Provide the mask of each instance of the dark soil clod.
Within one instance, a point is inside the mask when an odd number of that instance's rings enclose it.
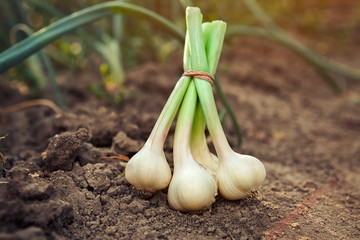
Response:
[[[81,128],[75,132],[65,132],[54,136],[50,141],[49,145],[47,149],[44,153],[43,159],[45,163],[45,170],[52,171],[61,170],[65,170],[69,171],[72,170],[73,164],[81,149],[83,143],[89,139],[89,132],[86,128]]]

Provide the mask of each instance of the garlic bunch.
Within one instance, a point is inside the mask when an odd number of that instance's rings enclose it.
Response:
[[[195,160],[191,152],[189,143],[190,139],[192,123],[194,114],[197,97],[195,86],[193,81],[191,81],[180,109],[175,131],[174,142],[174,174],[168,190],[168,201],[171,207],[180,211],[198,211],[208,208],[215,201],[215,197],[217,194],[217,185],[214,173],[204,165]]]
[[[226,28],[226,23],[221,21],[214,21],[210,23],[202,23],[202,15],[198,8],[189,7],[186,11],[187,32],[185,41],[184,56],[184,70],[191,70],[194,75],[181,77],[170,96],[143,148],[129,160],[125,170],[125,177],[136,189],[147,192],[153,192],[168,187],[168,202],[171,207],[180,211],[198,211],[208,208],[214,202],[218,192],[225,198],[232,200],[240,199],[246,197],[260,186],[265,179],[266,173],[264,165],[257,159],[251,156],[238,154],[232,150],[226,138],[219,119],[212,89],[213,77],[208,81],[201,78],[203,74],[214,75],[220,55]],[[173,177],[163,151],[163,146],[170,127],[181,104],[175,131],[173,152],[174,168]],[[205,124],[209,130],[217,155],[212,154],[208,148],[205,136]]]

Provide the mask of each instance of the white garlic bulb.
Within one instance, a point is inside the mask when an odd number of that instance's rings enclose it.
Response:
[[[161,146],[157,147],[152,147],[146,143],[145,146],[132,157],[127,164],[125,170],[125,177],[136,189],[140,191],[153,193],[154,192],[165,188],[168,186],[171,179],[171,171]]]
[[[231,200],[235,200],[247,197],[252,191],[257,190],[259,186],[263,183],[266,175],[266,171],[264,166],[262,162],[256,158],[252,156],[239,154],[233,151],[231,151],[223,156],[219,161],[219,167],[216,174],[220,194],[225,198]]]
[[[172,180],[171,180],[168,191],[168,201],[170,206],[175,209],[180,211],[187,212],[191,212],[203,210],[211,206],[214,201],[217,194],[217,185],[214,173],[209,169],[205,166],[197,162],[191,155],[190,158],[183,161],[181,165],[175,167],[175,169]]]

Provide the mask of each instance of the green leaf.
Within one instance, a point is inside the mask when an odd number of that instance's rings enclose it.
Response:
[[[151,11],[133,4],[115,1],[95,5],[73,13],[43,28],[17,44],[14,45],[0,54],[0,73],[4,72],[50,43],[55,39],[79,27],[104,17],[115,14],[122,14],[132,16],[139,19],[144,19],[153,22],[158,27],[165,29],[170,34],[182,41],[184,41],[184,34],[177,26],[161,16]]]

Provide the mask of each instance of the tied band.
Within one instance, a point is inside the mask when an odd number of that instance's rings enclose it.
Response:
[[[206,72],[201,71],[189,70],[185,70],[182,76],[189,76],[204,80],[208,82],[213,86],[214,84],[215,79],[214,76]]]

